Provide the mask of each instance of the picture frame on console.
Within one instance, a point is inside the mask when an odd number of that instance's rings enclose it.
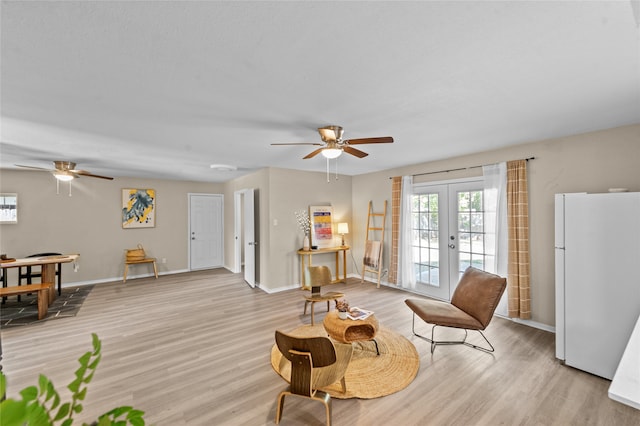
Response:
[[[309,215],[311,227],[311,246],[319,248],[327,248],[335,246],[333,231],[333,225],[332,221],[333,217],[333,210],[331,205],[326,206],[309,206]]]

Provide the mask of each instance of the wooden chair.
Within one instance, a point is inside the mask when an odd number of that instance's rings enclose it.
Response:
[[[34,271],[32,266],[28,266],[24,267],[18,267],[18,286],[22,285],[22,281],[26,280],[26,285],[33,284],[33,278],[40,278],[41,281],[42,274],[41,269],[38,271]],[[58,263],[56,269],[55,275],[56,275],[58,295],[61,295],[61,285],[62,263]],[[48,253],[42,253],[25,256],[28,258],[42,257],[49,256],[61,256],[61,253],[56,253],[50,252]],[[20,301],[20,297],[18,294],[18,301]]]
[[[451,303],[428,299],[408,299],[404,301],[413,312],[412,330],[413,334],[431,343],[431,354],[437,345],[445,345],[462,344],[486,352],[493,352],[494,348],[482,332],[489,324],[506,286],[506,279],[502,277],[472,267],[468,267],[461,278],[452,297]],[[434,341],[434,331],[437,326],[465,329],[464,339],[457,341]],[[433,324],[430,339],[415,332],[415,318],[417,314],[426,323]],[[489,346],[489,349],[466,342],[467,330],[477,330]]]
[[[331,310],[329,304],[331,300],[335,300],[344,297],[344,293],[338,292],[329,292],[322,294],[321,291],[321,287],[331,283],[331,270],[326,266],[309,266],[305,271],[305,281],[307,285],[311,287],[311,293],[305,296],[305,302],[303,315],[306,315],[307,307],[311,303],[311,324],[314,325],[314,304],[318,302],[327,302],[327,311]]]
[[[277,346],[284,357],[290,361],[291,365],[290,385],[287,390],[281,392],[278,397],[275,424],[279,423],[283,412],[285,396],[293,395],[322,402],[325,406],[327,425],[331,425],[331,395],[319,389],[340,381],[343,393],[346,392],[345,374],[353,352],[353,346],[339,343],[334,345],[328,337],[295,337],[276,330],[275,337]]]

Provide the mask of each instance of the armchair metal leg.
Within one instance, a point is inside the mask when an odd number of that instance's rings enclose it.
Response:
[[[464,339],[457,341],[436,341],[434,338],[434,331],[437,325],[433,325],[431,332],[431,338],[426,337],[419,334],[415,331],[415,318],[416,314],[413,312],[412,323],[412,331],[414,335],[425,340],[431,344],[431,353],[433,354],[437,345],[449,345],[462,344],[487,353],[491,353],[495,350],[491,343],[488,340],[481,330],[477,330],[486,342],[488,344],[489,348],[478,346],[468,342],[466,340],[468,334],[467,329],[463,329],[465,333]]]

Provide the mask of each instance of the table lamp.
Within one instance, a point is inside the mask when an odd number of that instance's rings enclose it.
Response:
[[[342,236],[342,240],[341,245],[344,246],[345,246],[345,244],[344,235],[349,233],[348,223],[338,223],[338,226],[337,233],[341,235]]]

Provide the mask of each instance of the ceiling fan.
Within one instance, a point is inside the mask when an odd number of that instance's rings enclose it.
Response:
[[[27,168],[30,169],[51,172],[56,179],[60,181],[70,181],[81,176],[84,176],[98,178],[109,180],[113,180],[113,177],[97,175],[84,170],[79,170],[75,169],[76,163],[69,161],[53,161],[55,169],[50,169],[38,167],[21,165],[16,164],[17,167]]]
[[[362,138],[356,139],[343,139],[344,130],[341,126],[333,125],[317,128],[324,143],[273,143],[270,145],[313,145],[321,147],[302,158],[305,159],[313,158],[320,153],[328,159],[336,158],[344,152],[360,158],[366,157],[368,154],[351,146],[352,145],[382,143],[393,143],[393,138],[389,136],[385,137]]]

